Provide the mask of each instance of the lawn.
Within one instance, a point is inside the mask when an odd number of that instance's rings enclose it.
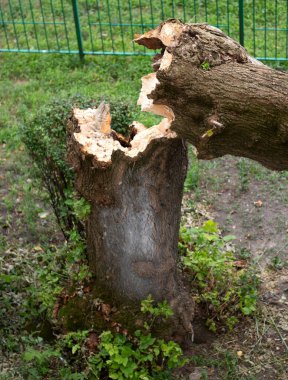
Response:
[[[56,293],[62,292],[54,275],[68,276],[58,268],[65,253],[66,245],[50,206],[47,192],[38,178],[37,173],[21,139],[20,128],[38,113],[40,109],[53,100],[66,99],[77,94],[99,101],[103,99],[123,100],[131,104],[134,118],[150,126],[157,118],[152,115],[141,114],[136,104],[141,85],[140,78],[151,71],[151,58],[143,56],[87,56],[82,63],[76,55],[2,53],[0,57],[0,224],[0,281],[1,301],[0,316],[1,323],[0,379],[82,379],[67,373],[61,377],[53,371],[53,356],[56,350],[55,337],[51,339],[51,324],[44,316]],[[288,374],[287,361],[287,314],[288,193],[287,186],[288,174],[271,172],[248,160],[228,157],[207,162],[199,162],[190,150],[190,164],[183,207],[183,224],[198,226],[208,219],[216,220],[222,233],[236,235],[236,251],[239,259],[251,264],[262,280],[259,307],[253,317],[241,320],[232,332],[213,334],[204,327],[200,319],[194,323],[200,332],[196,343],[185,353],[192,361],[184,372],[179,373],[178,378],[198,369],[204,379],[286,379]],[[254,44],[251,28],[253,5],[257,11],[256,23],[259,27],[275,25],[275,7],[277,3],[277,26],[286,28],[287,3],[283,1],[246,2],[247,47],[253,54]],[[182,2],[162,2],[163,10],[154,3],[146,7],[141,19],[139,2],[130,1],[121,7],[122,22],[131,20],[131,8],[133,23],[151,23],[150,13],[152,7],[155,25],[164,16],[183,13]],[[229,2],[199,2],[195,9],[187,6],[186,20],[205,22],[205,4],[209,3],[207,10],[209,22],[227,27],[226,7]],[[287,56],[287,41],[285,33],[265,32],[258,30],[255,51],[258,56],[269,55]],[[121,28],[103,26],[104,50],[111,51],[111,33],[114,33],[114,49],[123,50]],[[90,20],[97,22],[99,15],[105,23],[107,3],[97,6],[95,1],[79,1],[79,9],[89,9]],[[83,29],[84,47],[91,50],[90,33],[93,33],[94,50],[103,49],[95,25],[91,29],[86,25]],[[230,5],[233,14],[229,20],[232,35],[237,36],[238,25],[235,6]],[[123,30],[126,51],[133,51],[131,28]],[[14,3],[13,10],[17,18],[31,2],[23,1]],[[46,49],[45,30],[39,26],[39,47]],[[62,18],[62,1],[54,1],[55,17]],[[59,43],[66,49],[65,35],[60,24],[58,31]],[[10,11],[6,0],[1,6],[3,19],[8,19]],[[117,0],[112,2],[110,17],[118,18]],[[43,0],[44,10],[51,18],[51,2]],[[32,30],[29,34],[29,47],[38,45]],[[74,30],[72,24],[68,26],[69,38],[74,41]],[[66,350],[82,340],[80,334],[73,344],[66,341]],[[10,47],[18,47],[15,38],[9,37]],[[37,7],[34,13],[35,20],[43,17]],[[266,25],[263,10],[264,3],[268,4]],[[88,17],[84,10],[81,14],[81,24]],[[282,40],[275,51],[275,37]],[[42,373],[47,366],[46,361],[50,365],[48,373]],[[67,13],[70,2],[63,3]],[[53,24],[48,31],[56,34]],[[285,64],[271,63],[285,69]],[[43,355],[33,355],[34,348]],[[50,293],[53,280],[55,294]],[[25,45],[25,36],[18,40]],[[77,49],[73,41],[70,49]],[[140,31],[135,25],[133,33]],[[58,48],[56,42],[50,48]]]

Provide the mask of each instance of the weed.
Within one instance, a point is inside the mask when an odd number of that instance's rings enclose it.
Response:
[[[210,64],[208,61],[204,61],[201,65],[201,68],[205,71],[209,71],[211,69]]]
[[[79,351],[83,345],[88,336],[89,331],[88,333],[87,329],[82,331],[71,332],[67,334],[66,334],[60,342],[61,347],[66,348],[64,347],[68,347],[71,351],[72,355],[73,355]]]
[[[189,167],[187,173],[186,179],[184,185],[184,191],[193,191],[197,190],[199,184],[200,174],[200,169],[198,160],[195,154],[193,154],[191,147],[189,150],[189,159],[190,157],[189,163]]]
[[[239,258],[243,259],[244,260],[250,259],[252,254],[251,255],[251,251],[246,248],[242,247],[241,247],[238,254]]]
[[[180,236],[179,249],[183,266],[187,269],[192,277],[192,285],[195,301],[204,306],[205,312],[207,316],[207,324],[210,330],[217,331],[217,325],[224,325],[231,331],[237,322],[240,315],[250,315],[256,310],[258,278],[253,271],[245,268],[239,269],[237,267],[236,260],[230,242],[234,237],[230,235],[221,237],[216,223],[209,219],[202,227],[199,227],[187,229],[182,227],[180,231]]]
[[[288,260],[284,260],[282,259],[278,256],[275,256],[271,258],[271,260],[270,267],[275,270],[279,270],[283,269],[283,268],[288,266]]]
[[[139,329],[134,333],[134,337],[130,338],[122,334],[117,334],[113,335],[111,331],[104,331],[100,336],[101,341],[98,353],[89,359],[89,363],[91,371],[97,378],[106,378],[105,375],[112,379],[144,379],[168,379],[172,378],[172,370],[182,366],[187,362],[182,357],[182,351],[178,344],[172,341],[165,342],[164,340],[153,337],[150,332],[155,319],[161,317],[165,319],[174,314],[166,302],[155,304],[151,296],[141,302],[141,311],[145,314],[150,314],[150,324],[146,323],[145,326],[146,331],[142,333]]]
[[[249,184],[249,165],[248,161],[244,159],[240,159],[237,164],[238,170],[239,170],[240,186],[240,190],[243,191],[243,192],[248,190]]]
[[[149,295],[146,299],[141,302],[141,312],[145,314],[148,314],[148,317],[150,322],[149,323],[145,322],[144,326],[147,330],[151,330],[152,326],[153,326],[155,321],[161,317],[162,317],[162,320],[166,320],[169,317],[173,315],[173,313],[170,307],[169,306],[167,301],[163,301],[162,303],[158,303],[155,307],[154,302],[154,301],[151,295]]]
[[[28,289],[30,296],[26,301],[26,308],[36,309],[40,315],[44,313],[48,315],[49,320],[52,315],[54,305],[64,287],[68,282],[72,287],[72,283],[79,285],[81,282],[89,280],[91,276],[86,260],[85,253],[85,249],[86,247],[84,241],[76,231],[71,231],[68,244],[64,244],[62,248],[57,248],[52,246],[47,248],[39,260],[40,262],[38,267],[35,272],[35,280]]]
[[[36,379],[40,379],[44,376],[48,374],[49,370],[50,362],[51,358],[57,358],[60,356],[59,351],[53,349],[49,347],[41,351],[34,348],[30,347],[24,352],[23,358],[25,362],[32,363],[29,367],[25,369],[29,378]]]

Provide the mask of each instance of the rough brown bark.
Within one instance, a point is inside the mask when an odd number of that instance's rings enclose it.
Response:
[[[288,74],[269,68],[249,56],[243,47],[216,28],[203,24],[184,24],[177,20],[168,20],[155,29],[137,38],[136,42],[149,48],[162,50],[161,54],[155,55],[154,68],[157,72],[144,78],[143,87],[148,86],[150,90],[143,90],[150,101],[150,107],[145,107],[145,102],[141,102],[143,110],[152,111],[156,104],[169,108],[173,121],[170,128],[197,148],[199,158],[210,159],[228,154],[251,158],[274,170],[288,170]]]
[[[75,108],[68,126],[70,131],[69,146],[69,159],[76,173],[76,187],[79,192],[91,204],[92,210],[86,225],[87,245],[90,266],[96,276],[97,283],[106,288],[112,296],[126,300],[139,301],[151,294],[155,300],[168,300],[176,313],[177,320],[185,332],[190,331],[194,308],[192,299],[183,288],[177,272],[176,260],[182,195],[187,163],[186,147],[182,140],[169,130],[170,124],[166,118],[159,126],[148,129],[136,122],[132,129],[132,139],[126,142],[110,129],[110,116],[108,106],[103,104],[97,109],[80,110]]]

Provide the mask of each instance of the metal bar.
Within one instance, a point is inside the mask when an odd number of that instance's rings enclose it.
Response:
[[[264,35],[265,47],[264,45],[265,49],[265,57],[267,57],[267,4],[266,0],[265,1],[264,10],[265,24],[264,22],[265,28]]]
[[[57,29],[56,25],[55,16],[54,7],[52,3],[52,0],[50,0],[50,6],[52,13],[53,22],[55,35],[57,44],[58,50],[60,50],[60,47],[59,42]]]
[[[150,12],[152,24],[152,28],[154,28],[155,27],[154,22],[154,16],[153,11],[152,0],[150,0]]]
[[[70,44],[68,35],[67,26],[65,14],[63,2],[63,0],[61,0],[61,7],[64,23],[65,36],[66,38],[68,49],[70,52]]]
[[[100,37],[102,49],[102,51],[105,51],[104,46],[103,37],[102,22],[101,24],[100,8],[99,1],[97,0],[96,2],[97,10],[97,14],[99,22],[97,23],[93,23],[90,25],[99,25],[100,27]],[[94,47],[93,50],[94,52]]]
[[[22,23],[24,31],[25,38],[26,44],[28,49],[30,49],[29,43],[28,40],[26,26],[24,20],[24,16],[22,7],[21,2],[22,1],[18,0],[19,7],[22,21]]]
[[[229,0],[227,0],[226,4],[227,14],[227,25],[228,23],[227,30],[228,34],[230,34],[230,15],[229,4]]]
[[[17,32],[15,25],[13,14],[13,11],[12,10],[10,1],[8,1],[9,5],[9,8],[12,19],[13,28],[15,36],[16,44],[18,49],[20,49],[19,44]]]
[[[35,53],[56,54],[76,54],[80,55],[78,50],[51,50],[53,49],[48,50],[24,49],[11,49],[9,50],[0,48],[0,52],[8,52],[15,53],[19,52],[24,53]],[[155,54],[156,53],[130,52],[118,52],[94,51],[96,52],[90,51],[85,51],[85,55],[106,55],[127,56],[154,56]]]
[[[140,18],[142,26],[141,29],[143,35],[144,32],[144,25],[143,16],[142,7],[143,9],[142,5],[141,0],[139,0],[140,16]],[[146,52],[146,47],[144,47],[144,52]]]
[[[253,29],[252,27],[253,33],[253,54],[255,57],[256,53],[256,29],[255,24],[256,26],[255,11],[255,0],[253,0]]]
[[[265,28],[265,27],[263,28],[254,28],[255,30],[264,31],[288,31],[288,28],[277,28],[269,27]]]
[[[239,0],[239,41],[242,46],[244,46],[244,0]]]
[[[208,18],[207,5],[207,0],[205,0],[204,4],[205,6],[205,22],[208,22]]]
[[[164,11],[164,7],[163,0],[161,0],[161,21],[164,21],[165,16]]]
[[[60,53],[61,54],[76,54],[80,55],[78,50],[43,50],[29,49],[31,50],[25,49],[11,49],[9,50],[0,48],[0,52],[15,53],[19,52],[22,53],[35,53],[56,54]],[[110,51],[112,52],[100,51],[95,52],[89,51],[85,51],[85,55],[105,55],[128,56],[154,56],[155,54],[156,53],[145,52],[147,53],[139,52],[124,52],[126,53],[120,52],[116,52]],[[263,61],[267,61],[274,62],[272,61],[283,62],[288,62],[288,57],[276,58],[270,57],[272,58],[266,57],[256,57],[257,60]]]
[[[217,27],[219,27],[219,7],[218,0],[216,0],[216,9],[217,23]]]
[[[182,4],[183,16],[184,22],[186,22],[186,4],[185,0],[182,0]]]
[[[33,27],[34,27],[34,31],[36,40],[37,47],[39,51],[40,47],[38,38],[38,35],[36,27],[36,24],[34,19],[34,15],[33,8],[31,2],[31,0],[29,0],[30,12],[31,12]]]
[[[72,0],[72,4],[73,10],[74,21],[76,32],[77,41],[79,52],[79,54],[81,61],[84,57],[84,51],[82,37],[80,22],[79,16],[78,5],[78,0]]]
[[[47,31],[46,26],[44,22],[44,16],[43,7],[42,0],[40,0],[40,6],[42,18],[43,22],[44,28],[45,37],[48,50],[50,50],[49,44],[48,41]]]
[[[126,23],[122,24],[118,23],[112,23],[106,22],[102,23],[98,22],[91,22],[91,25],[95,25],[110,26],[125,26],[129,27],[129,26],[146,27],[153,27],[153,25],[151,24],[136,24]],[[223,24],[219,24],[218,27],[223,28],[228,28],[228,26]],[[212,24],[211,25],[216,27],[218,25]]]
[[[125,51],[125,47],[124,38],[123,27],[121,11],[121,8],[119,0],[117,0],[118,6],[118,10],[119,20],[121,25],[120,26],[120,31],[121,37],[122,49],[124,53]]]
[[[286,3],[286,25],[287,29],[286,36],[286,56],[288,59],[288,0]]]
[[[122,23],[108,22],[92,22],[89,24],[93,25],[112,26],[129,26],[146,27],[153,27],[153,25],[151,24],[144,24],[146,23],[140,24],[124,23],[120,24]]]
[[[90,18],[90,11],[87,0],[86,0],[85,4],[86,6],[86,10],[88,18],[89,33],[91,46],[93,52],[95,50],[94,47],[93,39],[92,36],[92,32]],[[102,50],[104,50],[103,48]]]
[[[6,42],[8,47],[8,52],[10,49],[10,48],[8,36],[6,28],[6,25],[3,25],[3,27],[5,35]],[[0,11],[1,19],[3,22],[3,16],[1,6],[0,4]]]
[[[175,18],[175,5],[174,0],[171,1],[171,5],[172,9],[171,7],[172,14],[172,18]]]
[[[56,24],[56,25],[60,24],[62,25],[66,23],[62,22],[51,22],[31,21],[27,21],[23,22],[19,21],[9,21],[4,20],[6,21],[0,21],[0,25],[8,24],[23,25],[23,24],[28,25],[52,25]]]
[[[131,39],[133,42],[134,36],[134,30],[133,26],[134,26],[133,22],[132,7],[131,0],[128,0],[129,6],[129,12],[130,24],[123,24],[126,26],[130,26],[131,34]],[[133,46],[133,50],[135,53],[135,45],[134,41],[132,45]]]
[[[113,52],[115,52],[114,41],[113,31],[112,27],[111,16],[110,7],[109,0],[106,0],[108,15],[109,22],[110,28],[110,32],[112,44],[112,48]]]
[[[275,34],[274,32],[275,38],[275,58],[277,58],[278,46],[278,33],[277,35],[278,27],[277,29],[278,22],[277,17],[278,17],[277,0],[275,0]]]

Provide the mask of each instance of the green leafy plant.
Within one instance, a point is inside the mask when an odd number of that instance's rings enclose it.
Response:
[[[91,371],[98,379],[114,379],[121,380],[128,379],[133,380],[141,379],[145,380],[156,379],[167,379],[172,378],[172,370],[183,365],[185,361],[182,357],[182,351],[179,345],[172,341],[166,342],[163,340],[154,338],[150,333],[144,334],[139,330],[137,330],[132,340],[122,334],[114,334],[110,331],[104,331],[100,336],[101,341],[98,353],[89,358],[89,363]]]
[[[86,330],[82,330],[84,331],[80,331],[70,332],[65,335],[61,341],[61,346],[64,347],[70,348],[73,355],[79,351],[83,345],[87,337],[89,332]]]
[[[28,347],[23,355],[23,360],[28,363],[31,363],[25,369],[25,371],[31,379],[41,379],[50,372],[50,364],[52,358],[59,358],[60,354],[59,351],[54,349],[50,347],[40,350],[40,348],[36,349],[32,347]]]
[[[208,61],[204,61],[201,65],[201,68],[206,71],[209,71],[211,67],[209,62]]]
[[[155,305],[155,303],[151,295],[149,295],[145,300],[141,301],[141,312],[145,314],[148,314],[149,323],[145,322],[144,326],[146,330],[151,330],[152,327],[157,319],[161,319],[161,321],[165,320],[174,314],[173,313],[173,312],[169,305],[167,301],[165,299],[162,303],[160,302]]]
[[[194,191],[198,189],[200,178],[200,171],[199,162],[191,147],[189,147],[189,167],[187,173],[187,174],[184,185],[184,190],[187,192],[192,190]]]
[[[275,257],[271,258],[271,265],[270,263],[271,268],[275,270],[279,270],[283,269],[283,268],[288,266],[288,262],[286,259],[286,261],[282,259],[278,256],[273,256]]]
[[[38,315],[43,314],[47,314],[50,319],[55,303],[61,292],[68,282],[71,287],[73,283],[78,286],[81,282],[89,280],[91,277],[85,254],[86,247],[82,237],[74,229],[70,234],[68,243],[59,248],[53,246],[46,248],[45,252],[39,259],[39,265],[35,272],[33,283],[28,287],[29,297],[26,298],[26,309],[35,310]]]
[[[156,319],[165,320],[174,314],[166,301],[160,302],[156,304],[151,296],[149,296],[141,302],[141,311],[146,317],[148,314],[149,323],[144,323],[144,331],[136,330],[133,336],[129,336],[122,334],[114,334],[110,331],[104,331],[100,336],[101,341],[98,348],[98,353],[89,358],[90,371],[100,379],[128,379],[132,380],[141,379],[145,380],[156,379],[168,379],[172,378],[172,370],[182,366],[186,363],[181,349],[179,345],[171,340],[167,342],[162,339],[158,339],[152,336],[151,329]]]
[[[81,108],[96,107],[101,102],[85,98],[82,96],[75,96],[68,99],[57,99],[40,109],[36,116],[31,118],[27,118],[21,129],[21,136],[38,170],[35,171],[36,175],[41,178],[50,196],[50,201],[64,236],[68,239],[71,231],[76,229],[81,236],[85,236],[85,230],[83,221],[87,216],[90,210],[89,206],[83,198],[78,198],[74,191],[74,174],[66,159],[67,149],[66,144],[67,134],[66,129],[68,118],[70,117],[72,109],[76,107]],[[127,102],[119,100],[110,102],[112,121],[112,128],[118,132],[126,135],[129,130],[129,125],[133,119],[132,112],[133,108]]]
[[[219,325],[225,326],[231,331],[241,315],[250,315],[256,310],[258,278],[253,271],[246,268],[237,268],[236,258],[230,243],[235,237],[230,235],[222,237],[221,236],[216,223],[209,219],[203,226],[189,229],[182,227],[180,231],[180,236],[179,249],[183,266],[192,278],[192,285],[195,301],[202,305],[207,317],[207,324],[212,331],[216,331]]]
[[[238,161],[237,166],[239,171],[240,185],[240,190],[244,192],[248,190],[249,186],[249,176],[250,170],[249,163],[244,159],[242,158]]]

